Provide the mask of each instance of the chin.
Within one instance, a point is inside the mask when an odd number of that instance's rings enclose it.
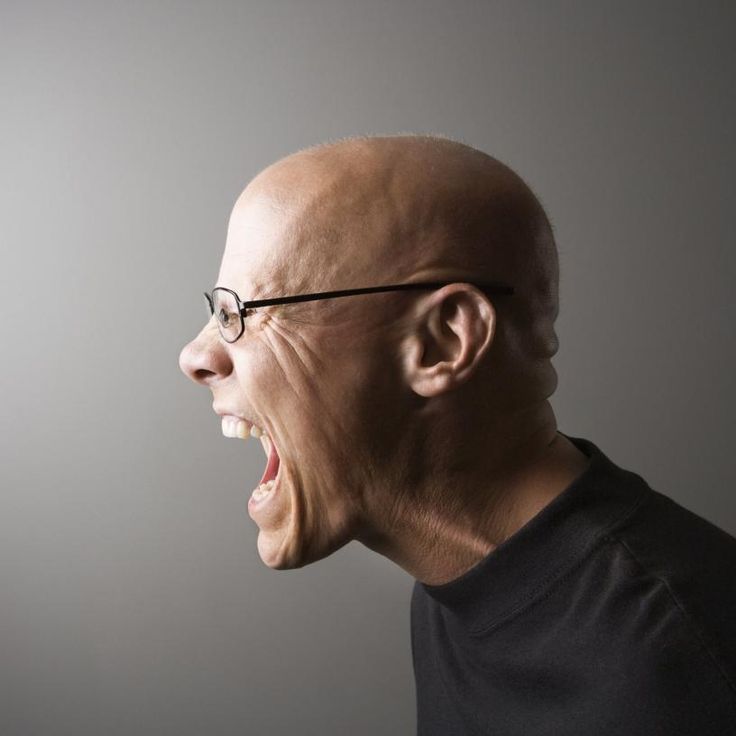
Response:
[[[308,506],[300,500],[307,497],[300,482],[300,491],[294,496],[287,496],[285,490],[296,485],[287,475],[277,478],[273,499],[269,505],[267,500],[261,508],[268,513],[259,515],[258,507],[254,508],[251,515],[259,527],[257,542],[259,556],[266,566],[275,570],[289,570],[301,568],[327,557],[354,539],[355,524],[353,519],[348,517],[342,505],[336,502],[329,505]],[[290,499],[288,510],[279,505],[279,497]],[[268,509],[275,513],[269,514]]]
[[[289,570],[301,568],[325,558],[352,540],[348,538],[341,540],[330,540],[318,546],[294,545],[287,546],[280,540],[274,539],[275,533],[260,530],[257,543],[259,555],[266,566],[274,570]]]
[[[261,530],[258,535],[257,545],[260,558],[267,567],[274,570],[286,570],[297,569],[309,564],[312,560],[306,558],[303,553],[289,545],[284,545],[283,533],[277,533]]]

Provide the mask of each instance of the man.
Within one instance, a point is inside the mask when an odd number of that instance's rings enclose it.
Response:
[[[179,357],[183,372],[211,390],[227,436],[260,436],[269,459],[247,507],[259,528],[258,551],[265,564],[274,569],[296,568],[324,558],[354,538],[395,562],[415,578],[410,614],[419,734],[736,734],[736,539],[650,488],[641,477],[614,464],[590,441],[559,433],[549,400],[558,382],[551,360],[557,350],[558,264],[552,229],[540,203],[515,172],[485,153],[443,138],[424,136],[352,138],[298,152],[265,169],[246,188],[234,206],[216,288],[208,298],[213,317]]]

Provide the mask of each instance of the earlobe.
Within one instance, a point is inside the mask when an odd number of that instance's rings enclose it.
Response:
[[[476,371],[492,341],[495,329],[496,314],[493,306],[484,295],[475,288],[465,284],[454,284],[433,295],[414,323],[412,332],[405,338],[402,359],[407,381],[413,390],[421,396],[430,397],[442,394],[467,381]]]

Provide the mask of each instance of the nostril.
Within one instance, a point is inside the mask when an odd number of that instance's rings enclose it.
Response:
[[[181,371],[194,382],[205,385],[209,384],[214,380],[223,378],[232,372],[233,366],[227,351],[222,349],[218,341],[205,340],[205,335],[201,334],[182,349],[179,358],[179,363]]]
[[[190,372],[190,376],[196,381],[202,383],[206,383],[216,375],[215,372],[205,369],[196,369]]]

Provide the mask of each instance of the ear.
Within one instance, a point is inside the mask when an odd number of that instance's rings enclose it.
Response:
[[[402,342],[402,366],[406,381],[418,395],[429,397],[435,396],[451,390],[469,379],[476,370],[492,341],[495,332],[496,314],[492,304],[482,292],[470,284],[454,283],[441,288],[417,304],[416,310],[408,332]]]

